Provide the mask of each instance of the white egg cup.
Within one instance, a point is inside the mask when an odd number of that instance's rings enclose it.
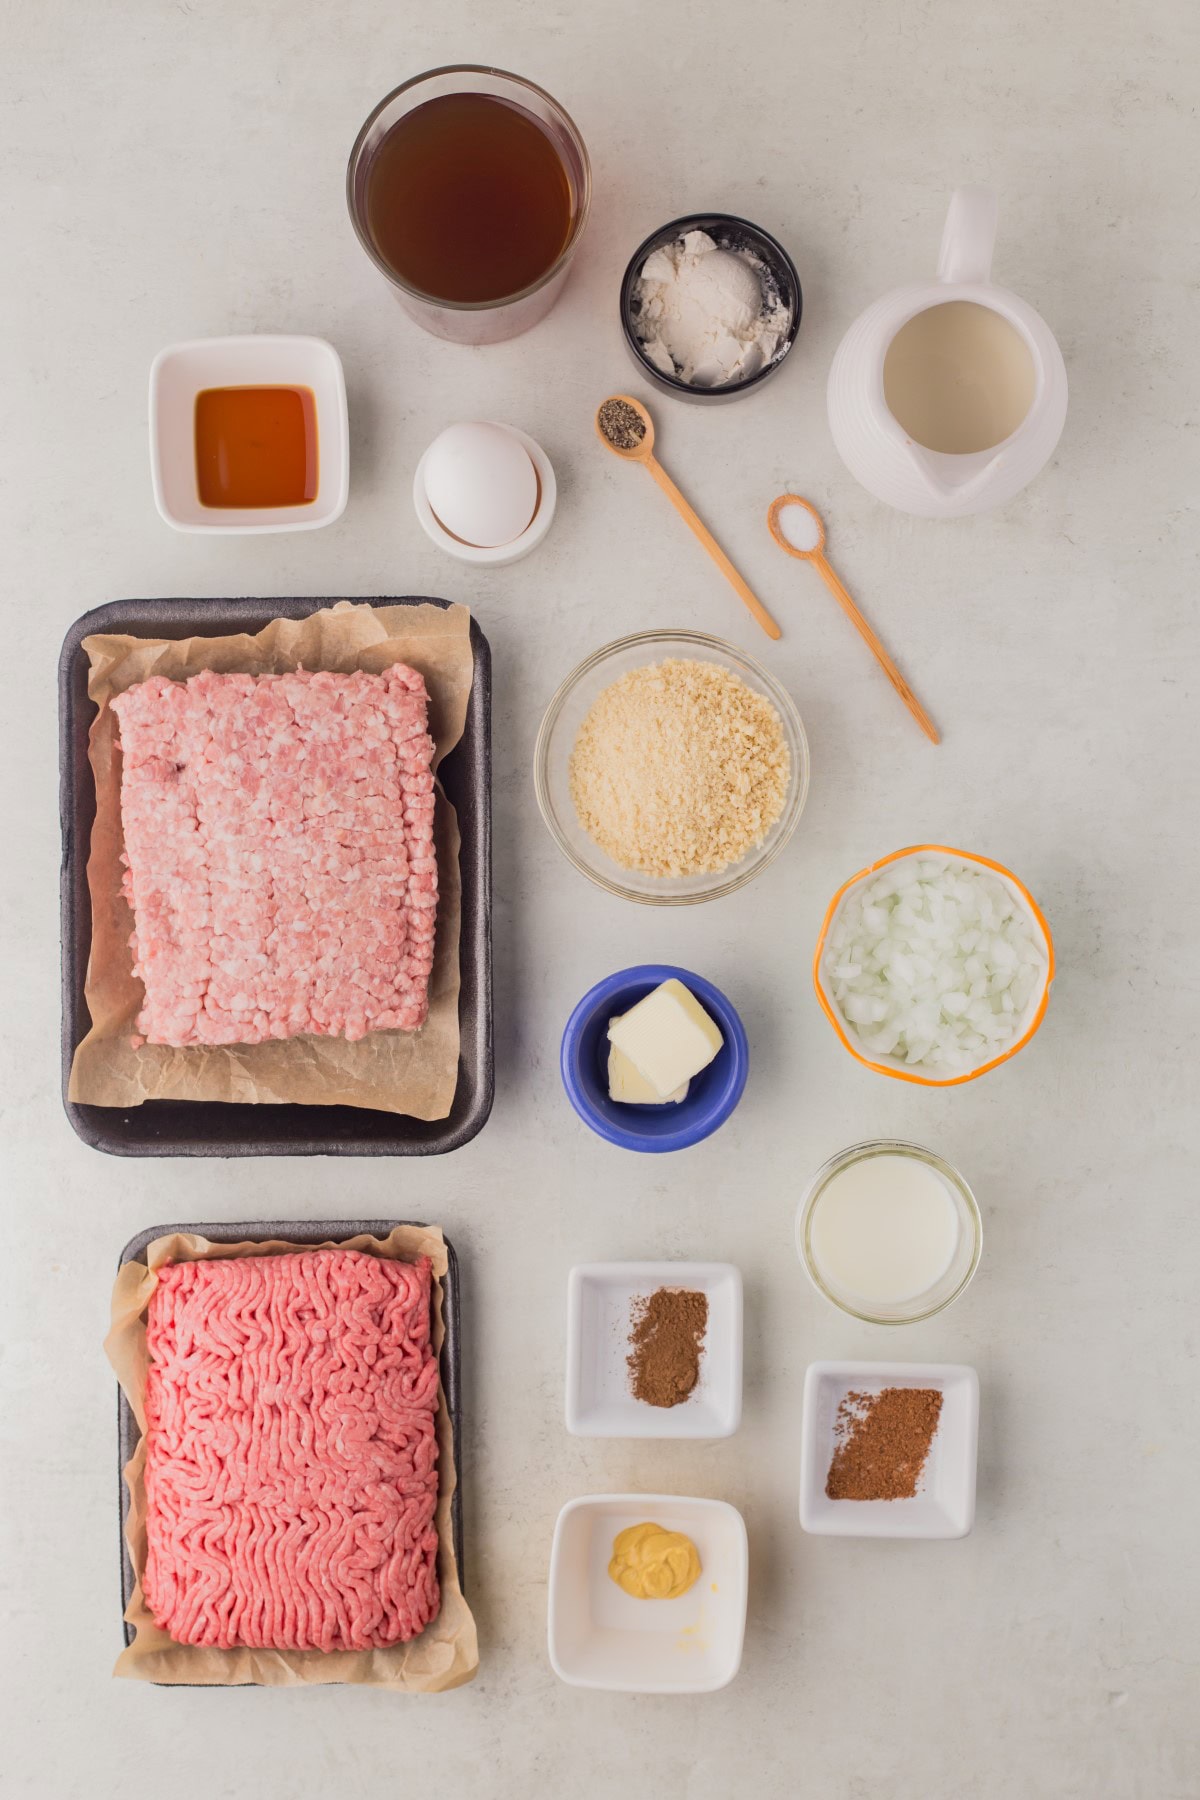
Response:
[[[413,500],[418,520],[433,543],[458,560],[477,566],[499,567],[521,560],[539,545],[550,528],[556,508],[557,490],[553,468],[545,453],[533,438],[516,428],[497,421],[488,421],[515,438],[525,450],[533,463],[538,481],[538,497],[533,517],[524,531],[508,543],[493,547],[473,546],[448,531],[433,511],[425,489],[425,472],[428,450],[420,459],[414,475]]]

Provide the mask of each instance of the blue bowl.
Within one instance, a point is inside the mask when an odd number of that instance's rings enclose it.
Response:
[[[645,1153],[662,1153],[690,1147],[711,1135],[728,1119],[742,1096],[748,1073],[748,1043],[740,1018],[726,997],[709,982],[687,970],[669,965],[642,965],[618,972],[590,989],[571,1014],[563,1034],[560,1061],[563,1082],[572,1106],[588,1126],[601,1137],[622,1148]],[[683,1102],[642,1107],[613,1101],[609,1098],[607,1071],[608,1046],[607,1032],[610,1019],[624,1013],[669,978],[676,978],[695,996],[720,1029],[725,1043],[712,1062],[693,1079]]]

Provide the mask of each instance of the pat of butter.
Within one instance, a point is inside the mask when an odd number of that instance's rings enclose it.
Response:
[[[662,1099],[668,1096],[708,1065],[721,1049],[724,1040],[719,1029],[690,992],[673,977],[654,990],[627,1013],[609,1024],[609,1042],[623,1053]]]
[[[620,1050],[610,1044],[608,1060],[608,1083],[610,1100],[627,1104],[641,1105],[677,1103],[686,1098],[689,1085],[688,1080],[668,1095],[661,1095],[639,1071],[630,1059]]]

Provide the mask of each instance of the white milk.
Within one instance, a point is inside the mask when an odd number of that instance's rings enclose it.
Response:
[[[1022,335],[1000,314],[991,308],[970,301],[952,301],[929,307],[908,320],[889,343],[884,363],[884,390],[887,407],[911,439],[933,451],[954,454],[973,453],[991,448],[1015,432],[1027,415],[1034,399],[1035,379],[1032,358]]]
[[[881,1153],[852,1163],[832,1176],[815,1204],[808,1227],[813,1261],[825,1284],[833,1291],[870,1304],[899,1304],[926,1293],[944,1276],[956,1252],[959,1235],[958,1215],[952,1196],[940,1175],[926,1163],[908,1155]]]

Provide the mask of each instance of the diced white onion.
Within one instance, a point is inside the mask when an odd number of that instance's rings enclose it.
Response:
[[[1037,926],[1009,888],[989,871],[971,864],[923,860],[893,866],[856,889],[845,901],[831,929],[824,951],[824,977],[847,1027],[869,1054],[949,1073],[961,1073],[1001,1053],[1025,1025],[1029,1003],[1041,987],[1047,966],[1044,944]]]

